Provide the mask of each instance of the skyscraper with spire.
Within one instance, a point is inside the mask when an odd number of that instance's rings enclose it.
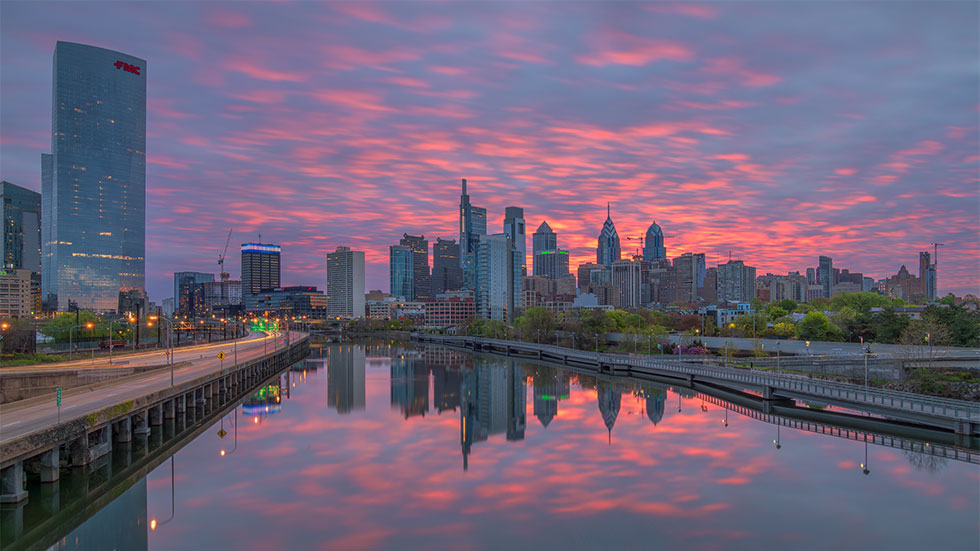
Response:
[[[649,262],[662,259],[666,259],[666,250],[664,244],[664,236],[661,227],[654,221],[649,227],[646,233],[643,251],[643,260]]]
[[[474,289],[476,284],[476,257],[479,250],[481,236],[487,234],[486,217],[486,208],[473,206],[470,202],[467,192],[467,184],[466,179],[462,179],[462,188],[460,202],[460,265],[463,271],[463,287],[467,289]]]
[[[611,212],[609,203],[607,203],[607,218],[604,223],[598,238],[597,253],[597,263],[610,268],[614,261],[621,259],[621,251],[620,240],[614,224],[611,218]]]

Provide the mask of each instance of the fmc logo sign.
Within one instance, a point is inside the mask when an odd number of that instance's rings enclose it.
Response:
[[[140,67],[126,63],[122,61],[115,61],[114,66],[118,69],[122,69],[126,71],[126,72],[130,72],[140,76]]]

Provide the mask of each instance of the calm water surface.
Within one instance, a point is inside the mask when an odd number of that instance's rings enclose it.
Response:
[[[326,346],[221,420],[59,543],[59,548],[99,549],[109,541],[122,541],[122,548],[181,549],[615,549],[761,549],[782,546],[798,549],[978,549],[980,545],[980,466],[781,427],[736,414],[688,392],[687,398],[665,387],[628,384],[538,365],[435,348],[346,344]]]

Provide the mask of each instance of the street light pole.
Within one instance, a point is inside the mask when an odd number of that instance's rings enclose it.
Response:
[[[781,344],[778,340],[776,344],[777,352],[777,374],[779,374],[780,370],[780,344]]]
[[[74,326],[70,328],[69,335],[69,362],[72,358],[73,340],[73,331],[78,328],[86,327],[86,328],[90,329],[95,325],[89,321],[88,323]]]

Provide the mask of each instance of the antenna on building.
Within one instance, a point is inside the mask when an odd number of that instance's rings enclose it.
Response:
[[[258,243],[261,244],[262,242],[262,234],[260,233],[258,233]]]
[[[941,243],[931,243],[934,247],[933,263],[937,268],[938,264],[938,247],[943,246],[945,245]]]

